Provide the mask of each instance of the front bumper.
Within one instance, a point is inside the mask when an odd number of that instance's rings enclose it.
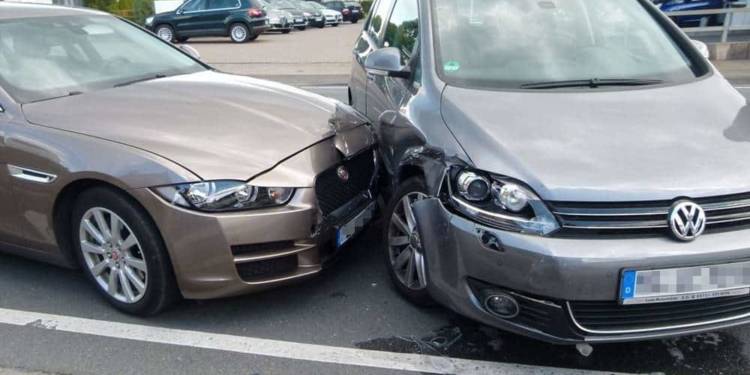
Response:
[[[170,256],[178,284],[184,297],[192,299],[206,299],[230,296],[259,291],[307,278],[318,273],[337,256],[343,247],[337,245],[337,234],[346,232],[346,239],[362,230],[369,216],[361,213],[374,206],[377,182],[376,156],[372,146],[374,141],[368,128],[363,126],[349,131],[340,131],[337,136],[321,142],[289,159],[273,170],[251,181],[262,186],[277,186],[280,181],[294,181],[291,186],[309,186],[297,189],[290,203],[282,207],[221,214],[205,213],[184,209],[167,202],[150,189],[137,189],[131,192],[150,214],[160,231]],[[349,170],[349,179],[342,179],[336,176],[341,167]]]
[[[668,268],[734,262],[750,259],[750,231],[744,230],[708,234],[691,243],[679,243],[665,237],[602,239],[548,238],[501,231],[478,224],[451,212],[437,198],[416,203],[414,208],[426,254],[429,279],[427,288],[437,301],[461,314],[486,324],[553,343],[600,343],[651,339],[688,334],[750,323],[750,297],[728,300],[720,298],[688,304],[645,305],[626,309],[617,304],[620,276],[623,269]],[[482,305],[482,295],[492,290],[512,294],[521,306],[521,314],[511,319],[502,319],[488,312]],[[658,312],[662,318],[659,322],[639,325],[638,321],[624,329],[617,325],[639,315],[649,314],[657,308],[674,309],[674,317],[663,318],[667,310]],[[588,321],[602,317],[599,312],[610,314],[604,322],[594,327],[582,323],[584,313]],[[681,306],[698,311],[688,320]],[[719,305],[730,306],[722,311],[716,310]]]

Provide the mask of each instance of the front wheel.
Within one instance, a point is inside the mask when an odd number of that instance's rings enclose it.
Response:
[[[244,43],[250,40],[250,33],[248,28],[245,24],[237,23],[230,26],[229,34],[232,41],[236,43]]]
[[[385,260],[392,280],[396,288],[407,300],[418,305],[425,306],[433,305],[433,301],[427,290],[427,264],[423,247],[412,206],[414,202],[427,198],[425,182],[418,178],[411,178],[403,183],[394,195],[386,211],[387,222],[384,226],[384,236]]]
[[[144,211],[123,194],[107,188],[93,188],[81,194],[76,201],[72,214],[73,231],[72,235],[78,258],[86,276],[106,300],[116,308],[126,313],[138,315],[153,315],[165,309],[178,298],[178,292],[168,255],[157,229]]]
[[[339,25],[339,23],[335,23],[331,25],[334,27],[338,27]]]
[[[306,26],[303,26],[299,27],[295,27],[297,30],[302,31],[306,30]]]
[[[291,31],[291,29],[285,29],[287,30],[283,30],[282,33],[283,34],[289,34]]]
[[[357,24],[359,20],[358,18],[353,18],[355,19],[352,19],[351,23],[353,24]]]

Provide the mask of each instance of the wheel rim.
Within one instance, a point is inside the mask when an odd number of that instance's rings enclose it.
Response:
[[[157,35],[163,40],[172,42],[173,38],[173,34],[171,30],[167,27],[162,27],[157,31]]]
[[[232,34],[232,38],[237,41],[241,41],[245,39],[247,35],[246,31],[243,27],[239,26],[234,26],[236,27],[233,27],[231,32]]]
[[[403,285],[412,290],[421,290],[427,287],[424,255],[421,241],[418,231],[414,214],[412,208],[414,202],[424,199],[428,196],[420,192],[413,192],[407,194],[400,200],[391,217],[388,232],[388,244],[390,264],[397,278]]]
[[[123,303],[135,303],[142,299],[147,289],[148,275],[146,262],[139,242],[135,234],[123,219],[113,212],[102,207],[96,207],[88,210],[83,216],[79,228],[80,247],[86,266],[98,285],[113,298]]]

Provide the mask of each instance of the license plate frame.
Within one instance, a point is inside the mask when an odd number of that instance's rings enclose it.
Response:
[[[373,219],[376,209],[376,202],[370,202],[365,208],[352,218],[347,221],[346,223],[336,227],[335,241],[336,243],[336,249],[339,249],[345,245],[354,237],[363,230],[368,223]]]
[[[620,285],[618,291],[618,300],[621,305],[632,305],[690,301],[723,297],[750,295],[750,261],[739,261],[730,263],[657,269],[622,269],[620,276]],[[662,292],[652,290],[664,287],[670,290]],[[682,282],[691,281],[689,285]],[[673,280],[675,283],[665,282]]]

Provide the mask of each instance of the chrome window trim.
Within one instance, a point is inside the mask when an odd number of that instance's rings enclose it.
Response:
[[[180,14],[189,14],[202,13],[218,11],[232,10],[236,10],[241,9],[242,5],[240,0],[237,0],[237,6],[232,8],[224,8],[208,9],[192,11],[184,11]],[[207,2],[208,4],[208,0],[204,0]]]
[[[579,324],[574,315],[569,300],[566,304],[569,316],[574,325],[583,332],[595,334],[633,334],[653,332],[692,328],[706,326],[750,318],[750,313],[747,313],[729,317],[700,322],[664,326],[640,329],[612,330],[600,330],[588,329]]]

